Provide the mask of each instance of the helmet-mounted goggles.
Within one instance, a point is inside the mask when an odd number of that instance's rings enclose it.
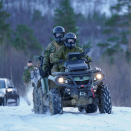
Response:
[[[75,41],[75,39],[68,38],[70,39],[66,39],[66,43],[71,44],[75,44],[76,39]]]
[[[64,33],[55,33],[54,36],[55,34],[55,38],[60,38],[64,37]]]

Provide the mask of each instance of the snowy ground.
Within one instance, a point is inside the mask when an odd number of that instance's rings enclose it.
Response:
[[[5,106],[7,107],[0,106],[0,131],[131,131],[131,108],[125,107],[113,107],[113,113],[111,114],[101,114],[98,112],[91,114],[81,113],[76,109],[78,108],[64,108],[64,112],[62,115],[58,115],[50,116],[49,112],[45,115],[41,114],[33,114],[35,113],[30,110],[34,107],[28,106],[24,99],[21,98],[21,105],[17,107],[18,106]]]

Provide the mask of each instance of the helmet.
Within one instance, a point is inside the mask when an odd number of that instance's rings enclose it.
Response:
[[[53,30],[53,34],[54,38],[56,41],[57,42],[59,43],[57,44],[62,44],[64,40],[65,30],[62,26],[56,26]]]
[[[70,49],[74,48],[76,45],[76,35],[74,33],[70,32],[66,34],[65,37],[65,46],[66,46]]]

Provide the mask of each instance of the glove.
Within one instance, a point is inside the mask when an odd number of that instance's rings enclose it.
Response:
[[[84,57],[86,58],[85,61],[87,63],[92,61],[92,58],[88,56]]]
[[[56,58],[54,59],[53,60],[54,63],[59,63],[59,59]]]
[[[76,57],[74,57],[70,60],[77,60]]]
[[[92,58],[91,57],[87,57],[88,62],[91,62],[92,60]]]

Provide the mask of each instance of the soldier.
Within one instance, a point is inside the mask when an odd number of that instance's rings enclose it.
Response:
[[[44,70],[44,72],[50,71],[48,72],[50,72],[53,65],[51,58],[51,57],[61,46],[62,48],[64,44],[64,40],[65,30],[64,28],[60,26],[56,26],[53,30],[53,34],[54,40],[49,44],[44,53],[44,61],[42,69]]]
[[[33,68],[33,66],[32,61],[28,61],[27,63],[27,67],[26,67],[24,72],[23,75],[23,81],[25,85],[29,84],[31,81],[30,76],[30,72]]]
[[[75,52],[80,52],[80,53],[84,51],[80,48],[76,46],[76,36],[75,34],[70,32],[69,34],[68,32],[65,36],[65,40],[64,44],[65,42],[65,47],[60,48],[52,57],[52,61],[55,63],[52,69],[52,72],[57,72],[61,71],[59,72],[64,72],[65,70],[63,66],[64,62],[63,63],[59,63],[60,58],[61,59],[67,61],[68,59],[68,53]],[[88,61],[91,61],[91,57],[89,57],[87,56]],[[75,61],[75,56],[74,59]]]
[[[30,91],[31,83],[30,73],[33,68],[32,60],[31,62],[30,59],[27,63],[27,66],[23,74],[23,81],[25,85],[26,97],[26,99],[29,106],[30,104],[30,102],[27,95],[28,95],[29,91]]]

